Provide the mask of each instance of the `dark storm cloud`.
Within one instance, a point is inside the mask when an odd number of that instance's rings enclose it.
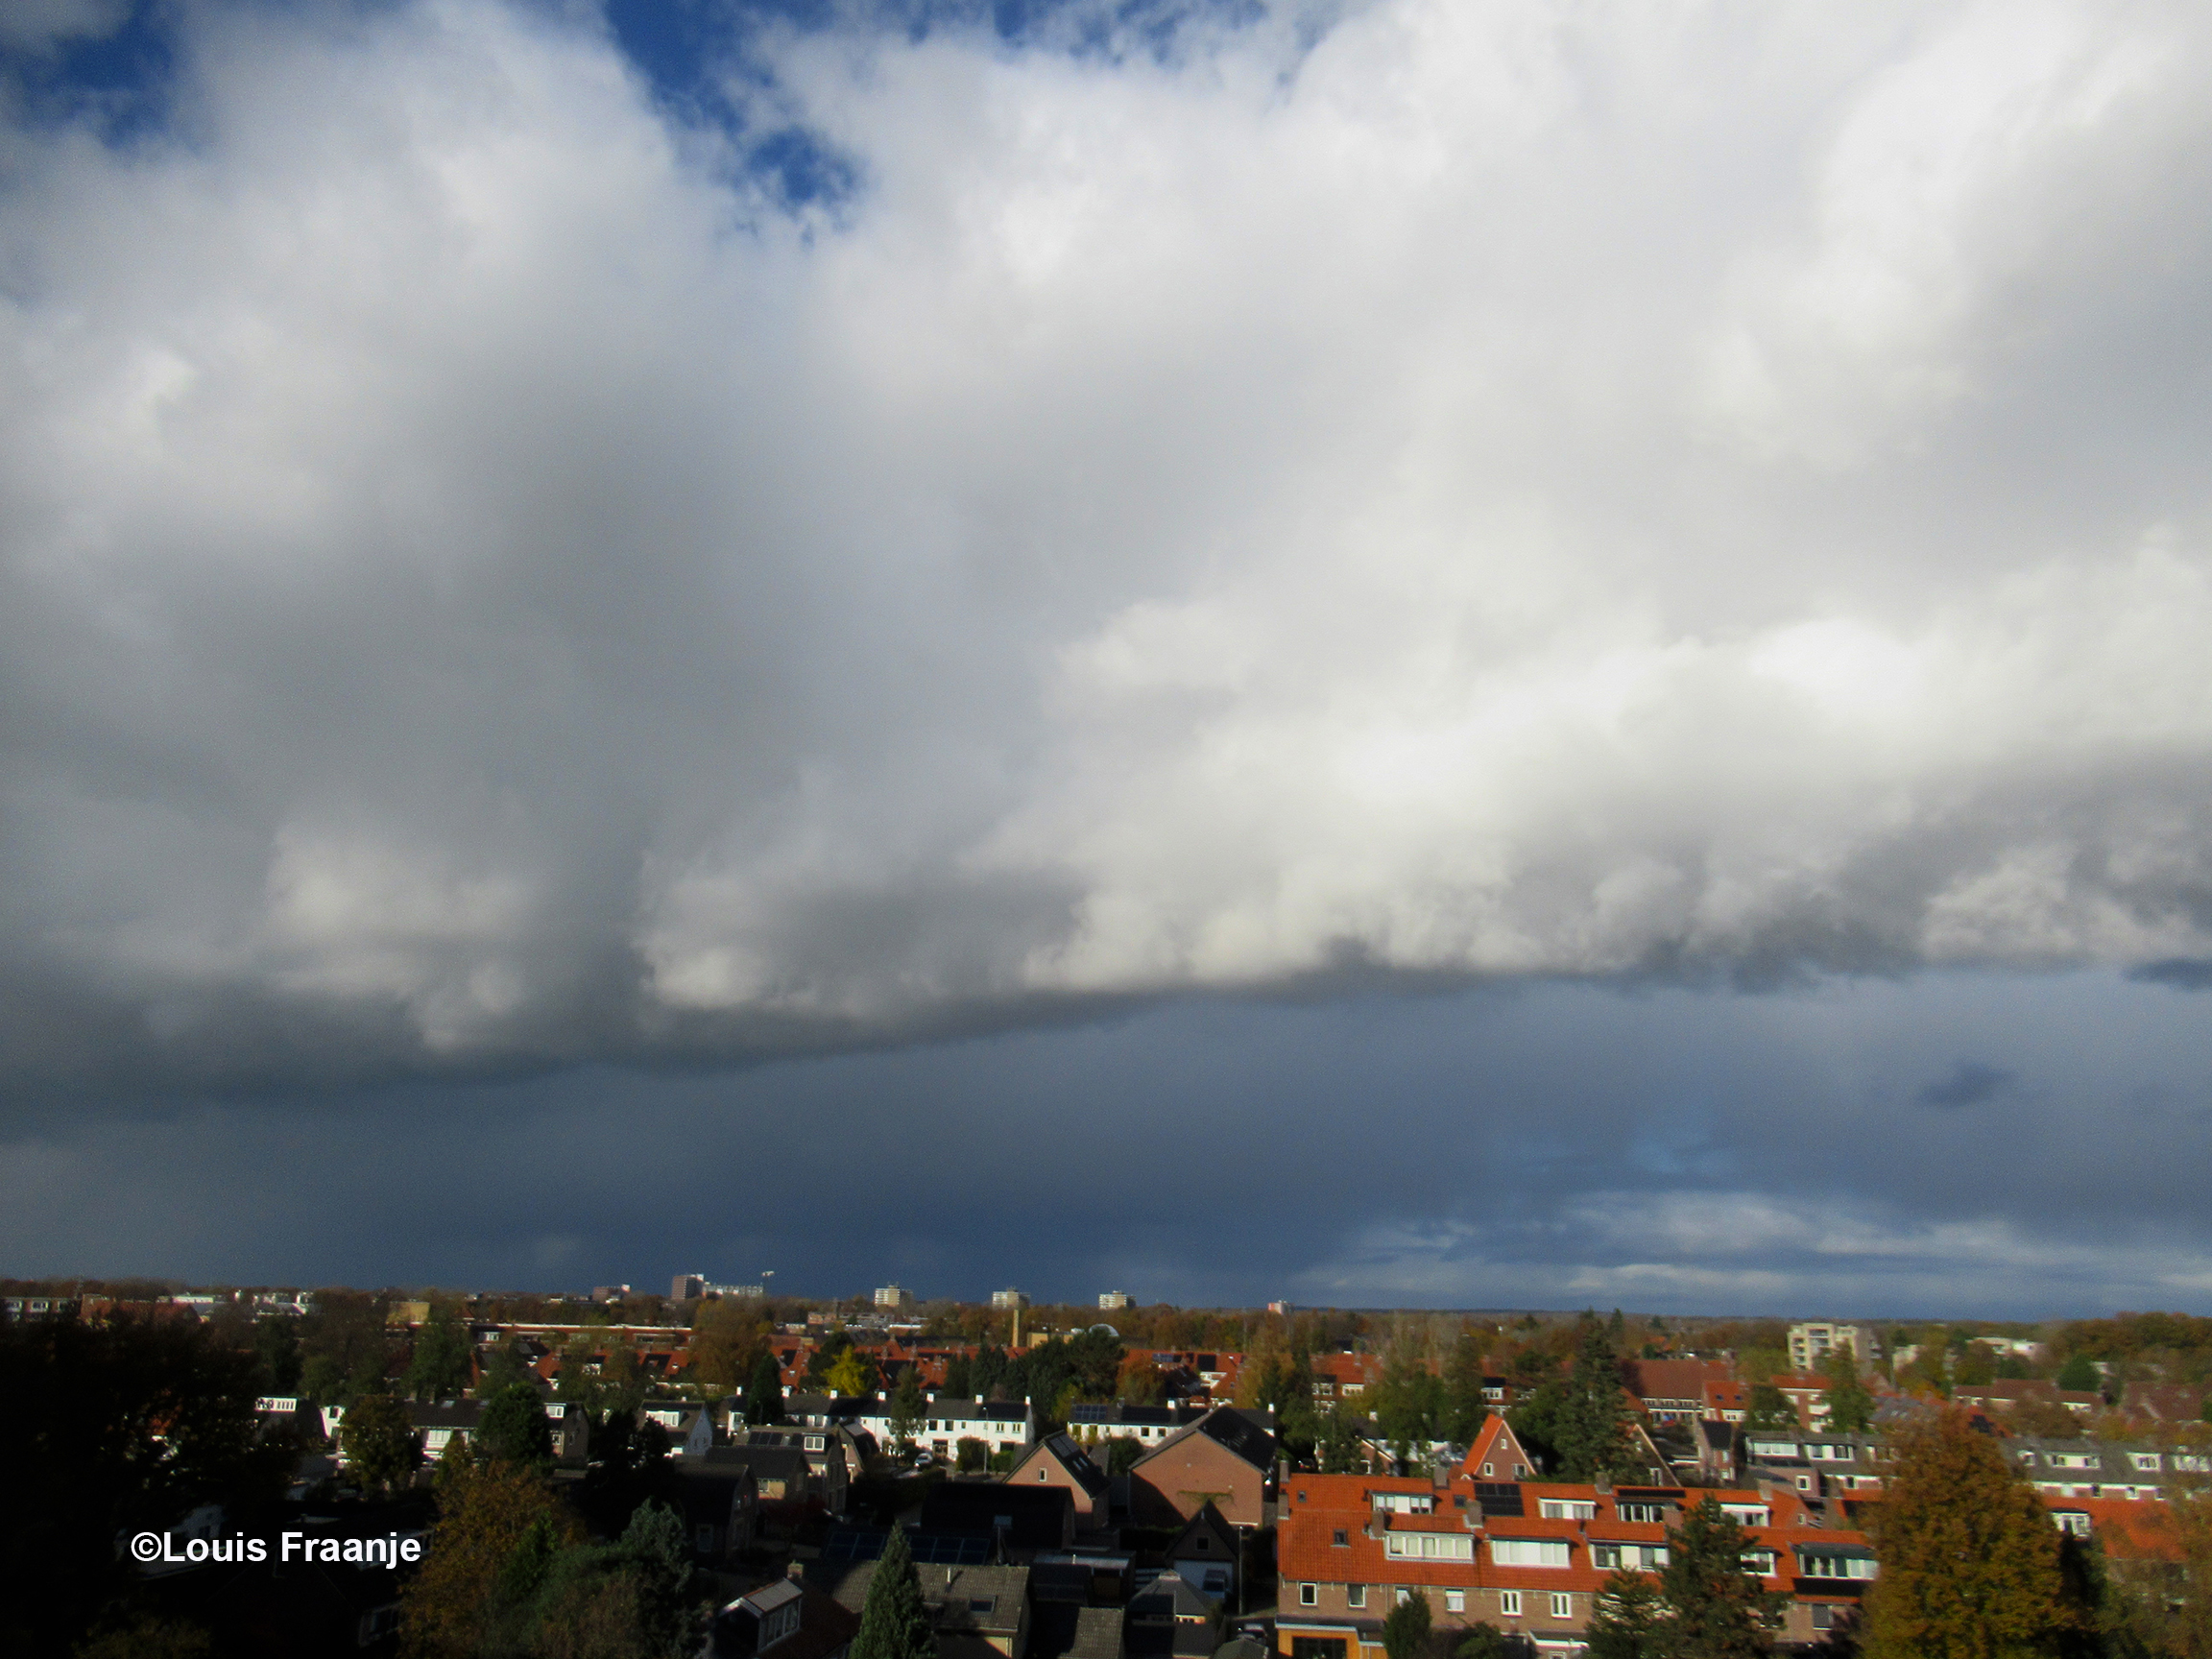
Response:
[[[0,1161],[0,1252],[17,1270],[158,1271],[253,1281],[386,1280],[527,1286],[654,1281],[682,1269],[743,1278],[772,1267],[792,1290],[843,1295],[890,1276],[925,1293],[976,1297],[1010,1281],[1044,1296],[1081,1298],[1110,1286],[1185,1303],[1279,1296],[1334,1305],[1613,1306],[1669,1310],[2047,1315],[2126,1306],[2212,1307],[2212,1239],[2200,1210],[2212,1095],[2202,1033],[2184,999],[2102,974],[2022,981],[1941,974],[1909,985],[1868,980],[1755,998],[1667,990],[1633,998],[1566,985],[1364,1001],[1181,1004],[1068,1028],[691,1077],[581,1070],[533,1084],[440,1085],[267,1105],[199,1105],[16,1138]],[[1928,1113],[1903,1087],[1963,1038],[2040,1079],[2009,1103],[2002,1136],[1971,1113]]]
[[[1921,1105],[1942,1109],[1955,1109],[1981,1104],[1997,1096],[2014,1081],[2014,1075],[2006,1070],[1976,1061],[1961,1061],[1945,1076],[1923,1087],[1914,1097]]]

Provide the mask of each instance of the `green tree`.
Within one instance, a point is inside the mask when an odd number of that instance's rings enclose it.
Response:
[[[1651,1659],[1659,1650],[1659,1636],[1669,1613],[1658,1587],[1644,1574],[1622,1569],[1609,1575],[1596,1597],[1593,1615],[1587,1628],[1589,1659]]]
[[[2055,1653],[2079,1623],[2064,1605],[2059,1539],[2037,1497],[2008,1464],[1995,1441],[1972,1429],[1965,1412],[1954,1409],[1901,1431],[1892,1440],[1897,1458],[1872,1523],[1881,1574],[1865,1599],[1865,1659],[2024,1659]]]
[[[1387,1659],[1424,1659],[1431,1634],[1432,1615],[1427,1596],[1418,1589],[1394,1605],[1383,1620],[1382,1636]]]
[[[388,1492],[406,1484],[421,1461],[421,1447],[404,1401],[390,1393],[359,1396],[346,1411],[339,1433],[342,1458],[366,1488]]]
[[[254,1348],[263,1393],[278,1396],[292,1395],[299,1389],[304,1369],[296,1318],[289,1315],[271,1315],[257,1321],[253,1331]]]
[[[2102,1386],[2102,1377],[2091,1358],[2084,1354],[2077,1353],[2068,1358],[2057,1373],[2056,1386],[2063,1391],[2078,1392],[2100,1391]]]
[[[902,1370],[889,1403],[888,1424],[896,1451],[902,1455],[913,1450],[915,1433],[924,1420],[926,1402],[920,1382],[918,1367],[909,1363]]]
[[[494,1346],[478,1382],[479,1397],[487,1398],[497,1389],[516,1382],[536,1383],[537,1374],[523,1355],[516,1338],[511,1334]]]
[[[1668,1613],[1653,1651],[1663,1659],[1767,1659],[1772,1644],[1767,1626],[1782,1599],[1763,1592],[1759,1580],[1744,1570],[1744,1530],[1708,1496],[1669,1532],[1670,1559],[1661,1573],[1659,1590]]]
[[[750,1426],[772,1426],[780,1424],[784,1420],[781,1369],[773,1353],[763,1350],[756,1361],[744,1394],[744,1419]]]
[[[1443,1437],[1455,1444],[1471,1448],[1489,1414],[1489,1406],[1483,1394],[1485,1365],[1481,1343],[1471,1329],[1462,1329],[1455,1342],[1445,1371]]]
[[[1641,1474],[1630,1454],[1630,1408],[1623,1388],[1618,1358],[1602,1327],[1592,1317],[1585,1318],[1576,1357],[1551,1422],[1552,1445],[1559,1457],[1558,1478],[1573,1481],[1589,1480],[1601,1473],[1618,1479],[1635,1479]]]
[[[1802,1426],[1795,1407],[1778,1386],[1770,1382],[1760,1382],[1753,1385],[1748,1396],[1744,1427],[1753,1431],[1796,1431]]]
[[[1503,1634],[1497,1626],[1485,1622],[1479,1622],[1467,1628],[1465,1635],[1454,1649],[1454,1659],[1513,1659]]]
[[[1855,1353],[1847,1344],[1831,1352],[1821,1367],[1829,1384],[1826,1396],[1828,1408],[1827,1427],[1836,1432],[1863,1433],[1871,1427],[1875,1403],[1873,1395],[1859,1380]]]
[[[439,1512],[421,1567],[401,1592],[401,1650],[407,1659],[467,1659],[528,1652],[537,1620],[533,1608],[560,1558],[581,1541],[581,1528],[540,1475],[523,1464],[501,1461],[481,1465],[464,1459],[440,1470]]]
[[[936,1642],[903,1529],[894,1526],[868,1586],[858,1630],[852,1643],[848,1659],[936,1659]]]
[[[1321,1473],[1343,1474],[1364,1472],[1365,1458],[1358,1420],[1348,1409],[1340,1407],[1322,1414],[1317,1445]]]
[[[475,1436],[475,1449],[481,1457],[514,1462],[540,1469],[550,1468],[552,1457],[551,1426],[538,1389],[525,1382],[504,1385],[487,1399]]]
[[[416,1334],[413,1356],[405,1379],[405,1391],[413,1398],[425,1401],[457,1399],[469,1384],[472,1370],[470,1350],[467,1334],[448,1308],[434,1304],[428,1318]]]
[[[959,1355],[947,1361],[944,1393],[952,1398],[973,1398],[975,1394],[972,1363],[966,1355]]]
[[[955,1443],[956,1466],[960,1473],[980,1473],[987,1467],[990,1448],[986,1441],[973,1436],[960,1436]]]
[[[682,1518],[673,1507],[648,1500],[634,1513],[615,1550],[619,1560],[636,1584],[636,1619],[642,1650],[656,1659],[687,1659],[698,1651],[708,1630],[709,1609],[703,1605],[699,1577],[692,1564],[690,1542]]]

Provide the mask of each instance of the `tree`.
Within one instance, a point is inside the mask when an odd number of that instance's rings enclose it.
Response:
[[[2160,1659],[2212,1659],[2212,1494],[2169,1492],[2168,1506],[2176,1560],[2137,1560],[2100,1562],[2104,1580],[2099,1618],[2109,1659],[2135,1659],[2136,1655],[2157,1654]]]
[[[658,1659],[685,1659],[697,1652],[707,1633],[708,1610],[702,1605],[690,1545],[683,1520],[673,1507],[648,1500],[633,1515],[617,1547],[617,1556],[636,1585],[636,1621],[644,1652]]]
[[[1904,1429],[1891,1441],[1898,1457],[1872,1524],[1881,1573],[1865,1600],[1865,1659],[2022,1659],[2052,1653],[2078,1622],[2063,1604],[2059,1539],[2035,1493],[2020,1479],[1992,1439],[1973,1430],[1964,1411],[1953,1409]]]
[[[733,1391],[754,1372],[757,1354],[766,1350],[759,1321],[733,1299],[718,1298],[702,1302],[694,1314],[689,1354],[694,1380],[719,1394]]]
[[[983,1471],[987,1465],[990,1449],[987,1441],[972,1436],[961,1436],[955,1441],[956,1466],[960,1473],[975,1473]]]
[[[476,1432],[476,1450],[483,1458],[510,1461],[540,1469],[549,1468],[552,1458],[551,1426],[537,1388],[521,1382],[502,1386],[487,1400]]]
[[[1647,1575],[1630,1570],[1618,1570],[1610,1575],[1598,1594],[1588,1628],[1588,1659],[1651,1659],[1658,1651],[1659,1636],[1669,1612],[1658,1589]]]
[[[897,1451],[902,1455],[912,1450],[916,1431],[924,1419],[926,1401],[916,1365],[908,1364],[902,1370],[890,1401],[888,1426]]]
[[[291,1395],[300,1387],[303,1364],[296,1319],[289,1315],[273,1315],[258,1320],[253,1329],[254,1349],[264,1393],[275,1396]]]
[[[1779,1387],[1770,1382],[1758,1382],[1751,1388],[1746,1405],[1744,1427],[1752,1431],[1794,1431],[1802,1427],[1795,1407]]]
[[[1357,1420],[1348,1410],[1339,1407],[1322,1415],[1317,1445],[1321,1473],[1343,1474],[1364,1472],[1365,1455]]]
[[[221,1345],[206,1327],[120,1319],[104,1327],[66,1320],[31,1319],[0,1328],[0,1464],[12,1501],[0,1512],[0,1653],[65,1653],[103,1606],[135,1588],[139,1575],[117,1541],[137,1530],[166,1528],[202,1503],[218,1503],[241,1518],[278,1499],[298,1454],[283,1438],[262,1438],[254,1406],[260,1380],[255,1355]]]
[[[1822,1370],[1829,1384],[1827,1391],[1827,1428],[1838,1432],[1863,1433],[1871,1427],[1875,1403],[1872,1393],[1859,1381],[1855,1352],[1848,1344],[1832,1351],[1823,1362]]]
[[[894,1526],[868,1586],[859,1626],[847,1659],[936,1659],[936,1642],[903,1530]]]
[[[2101,1391],[2103,1379],[2095,1363],[2086,1354],[2077,1353],[2068,1358],[2056,1375],[2056,1385],[2061,1391],[2078,1392]]]
[[[832,1394],[850,1398],[858,1398],[873,1392],[875,1366],[855,1348],[848,1346],[828,1368],[824,1378],[825,1383]]]
[[[1509,1651],[1503,1631],[1487,1622],[1479,1622],[1467,1628],[1463,1638],[1454,1649],[1454,1659],[1509,1659]]]
[[[470,1348],[466,1334],[448,1308],[436,1304],[416,1337],[414,1351],[404,1382],[407,1393],[418,1401],[455,1399],[468,1387],[471,1376]]]
[[[362,1395],[348,1408],[340,1429],[341,1457],[366,1488],[389,1492],[406,1483],[421,1461],[421,1446],[403,1400],[392,1394]]]
[[[1659,1590],[1668,1613],[1653,1651],[1664,1659],[1767,1659],[1772,1647],[1767,1625],[1781,1599],[1767,1594],[1743,1564],[1744,1540],[1743,1527],[1708,1496],[1669,1533],[1670,1559],[1661,1573]]]
[[[535,1603],[562,1552],[581,1540],[581,1529],[539,1474],[519,1463],[500,1461],[478,1466],[465,1461],[441,1471],[439,1512],[421,1566],[401,1594],[401,1645],[407,1659],[474,1659],[477,1654],[527,1651]]]
[[[1490,1412],[1483,1393],[1485,1365],[1480,1340],[1471,1329],[1462,1329],[1446,1367],[1443,1437],[1458,1446],[1472,1447]]]
[[[952,1398],[972,1398],[975,1393],[972,1363],[964,1354],[947,1361],[944,1393]]]
[[[1586,1317],[1574,1366],[1551,1418],[1551,1443],[1559,1457],[1559,1479],[1575,1481],[1590,1480],[1601,1473],[1617,1479],[1635,1479],[1641,1473],[1630,1453],[1629,1406],[1623,1389],[1618,1358],[1603,1330],[1593,1317]]]
[[[769,1426],[781,1424],[784,1417],[781,1369],[773,1354],[763,1350],[756,1361],[744,1394],[744,1418],[749,1425]]]
[[[478,1381],[479,1397],[487,1397],[497,1389],[516,1382],[536,1383],[537,1374],[521,1352],[516,1338],[510,1334],[493,1348]]]
[[[1387,1659],[1424,1659],[1431,1633],[1432,1616],[1427,1595],[1417,1590],[1395,1604],[1384,1619],[1382,1630],[1383,1643]]]

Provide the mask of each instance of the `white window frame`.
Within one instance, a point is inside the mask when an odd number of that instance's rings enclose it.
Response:
[[[1456,1614],[1465,1612],[1465,1591],[1461,1589],[1447,1589],[1445,1593],[1446,1612]]]
[[[1522,1593],[1517,1590],[1502,1590],[1500,1594],[1500,1612],[1503,1617],[1517,1618],[1522,1617]]]
[[[1299,1587],[1299,1605],[1306,1607],[1317,1606],[1318,1597],[1318,1585],[1311,1583],[1301,1583]]]
[[[1567,1592],[1551,1592],[1550,1596],[1550,1611],[1552,1618],[1562,1620],[1572,1619],[1573,1614],[1573,1600],[1572,1594]]]

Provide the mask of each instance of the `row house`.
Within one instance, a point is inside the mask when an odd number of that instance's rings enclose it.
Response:
[[[1890,1455],[1882,1436],[1814,1431],[1791,1432],[1760,1431],[1737,1435],[1739,1456],[1729,1477],[1754,1484],[1785,1484],[1808,1499],[1820,1500],[1832,1494],[1880,1490]]]
[[[1669,1560],[1670,1533],[1687,1508],[1710,1497],[1745,1527],[1744,1567],[1767,1591],[1788,1598],[1778,1641],[1816,1643],[1856,1606],[1876,1568],[1863,1534],[1828,1528],[1791,1495],[1667,1486],[1605,1488],[1599,1485],[1455,1479],[1419,1503],[1418,1483],[1351,1476],[1293,1477],[1279,1525],[1278,1651],[1290,1659],[1381,1659],[1382,1623],[1395,1603],[1420,1595],[1430,1602],[1433,1624],[1447,1632],[1485,1623],[1551,1654],[1578,1652],[1606,1578],[1619,1570],[1657,1573]]]
[[[913,1433],[914,1443],[940,1460],[955,1455],[960,1438],[982,1440],[992,1455],[1024,1448],[1035,1438],[1036,1419],[1032,1402],[989,1401],[926,1393],[922,1417]],[[893,1444],[890,1395],[879,1393],[862,1402],[854,1426],[873,1435],[880,1448]]]
[[[2148,1443],[2021,1438],[2007,1442],[2007,1451],[2031,1484],[2045,1497],[2120,1500],[2137,1502],[2162,1500],[2177,1478],[2191,1487],[2201,1486],[2212,1472],[2212,1453],[2202,1449],[2178,1449]]]
[[[1069,1413],[1069,1431],[1088,1445],[1117,1438],[1131,1438],[1143,1447],[1163,1442],[1207,1414],[1209,1407],[1185,1404],[1143,1406],[1114,1402],[1072,1405]]]
[[[1995,1417],[2008,1415],[2023,1405],[2061,1406],[2083,1419],[2092,1418],[2104,1409],[2104,1397],[2093,1391],[2059,1390],[2054,1382],[2043,1380],[2003,1380],[1981,1385],[1957,1389],[1953,1396],[1955,1403]]]
[[[1314,1356],[1310,1362],[1313,1380],[1312,1390],[1315,1401],[1328,1404],[1343,1401],[1358,1402],[1382,1381],[1384,1365],[1378,1356],[1361,1353],[1338,1353]]]

